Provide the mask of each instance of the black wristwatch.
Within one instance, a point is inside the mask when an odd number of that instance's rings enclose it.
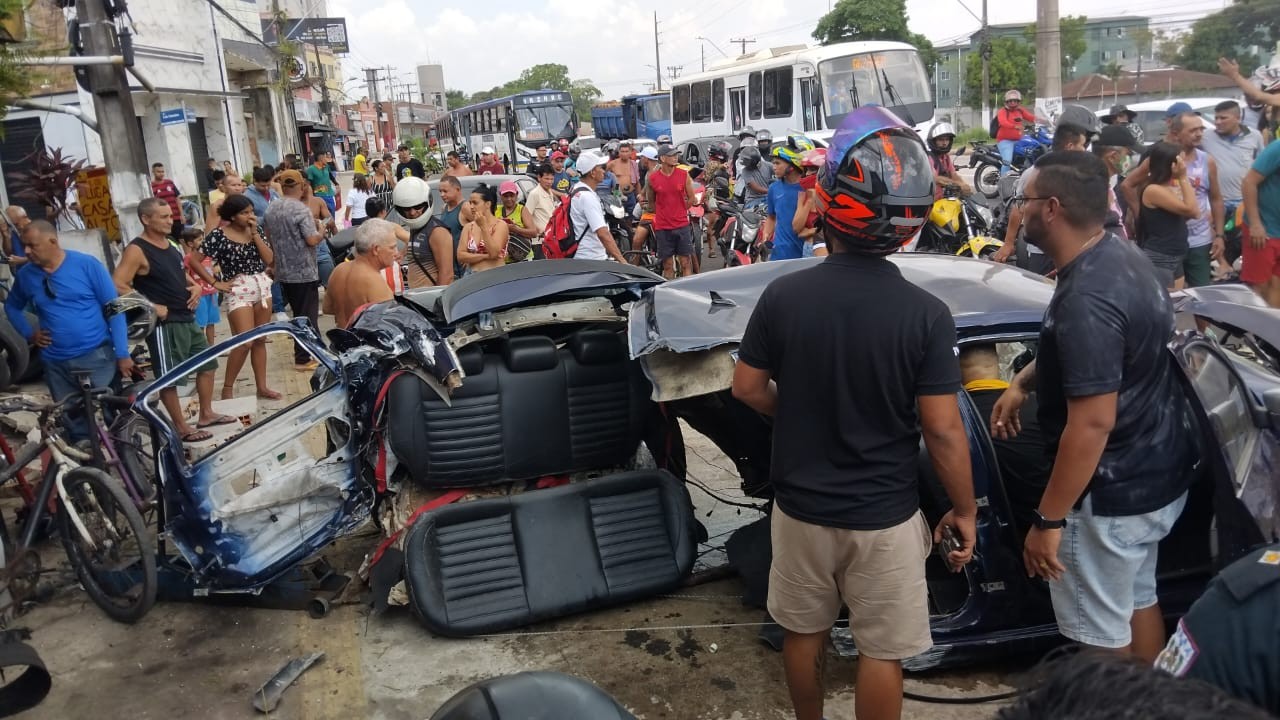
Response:
[[[1065,527],[1067,523],[1066,519],[1052,520],[1047,519],[1037,510],[1034,511],[1035,517],[1034,524],[1037,529],[1044,530],[1052,530],[1061,529]]]

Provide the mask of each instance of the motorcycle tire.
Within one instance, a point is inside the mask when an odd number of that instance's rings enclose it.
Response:
[[[43,364],[39,348],[30,347],[29,352],[28,361],[23,373],[19,376],[12,377],[11,381],[16,384],[22,384],[40,381],[43,379]]]
[[[0,348],[3,352],[6,366],[7,380],[1,387],[7,387],[10,381],[19,381],[26,371],[29,361],[30,349],[27,342],[9,322],[7,318],[0,318]]]
[[[134,504],[116,479],[95,468],[82,467],[71,470],[65,477],[66,498],[77,505],[77,509],[86,525],[94,524],[87,516],[95,513],[103,516],[105,533],[94,533],[98,548],[85,548],[80,544],[83,540],[71,519],[67,507],[60,503],[57,515],[59,533],[69,561],[87,594],[102,611],[116,621],[131,624],[142,618],[154,604],[158,587],[156,556],[146,525]],[[102,568],[120,567],[121,559],[115,554],[121,545],[119,534],[126,530],[137,542],[138,558],[129,558],[128,569],[100,572]],[[136,580],[132,574],[122,577],[120,573],[136,572]],[[123,582],[130,582],[129,587],[123,587]]]
[[[989,199],[995,199],[999,194],[1000,167],[985,163],[978,165],[973,177],[975,189]]]

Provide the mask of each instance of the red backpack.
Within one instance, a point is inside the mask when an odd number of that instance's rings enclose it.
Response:
[[[573,257],[577,250],[580,241],[586,234],[586,228],[580,233],[575,234],[570,216],[571,200],[580,192],[591,190],[584,186],[572,189],[569,195],[562,199],[556,207],[545,228],[542,247],[544,259],[565,259]]]

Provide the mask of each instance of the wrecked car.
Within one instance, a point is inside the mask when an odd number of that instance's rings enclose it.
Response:
[[[1267,360],[1191,331],[1177,336],[1169,346],[1184,371],[1205,448],[1185,511],[1159,549],[1160,606],[1171,616],[1182,614],[1214,573],[1253,546],[1280,535],[1280,478],[1274,460],[1280,438],[1280,376]],[[771,279],[822,261],[810,259],[757,265],[693,276],[650,288],[630,312],[630,347],[654,389],[654,400],[714,442],[735,464],[746,495],[769,499],[771,423],[730,396],[735,353],[757,298]],[[969,394],[962,390],[958,396],[967,433],[979,511],[976,557],[960,574],[950,573],[936,554],[926,561],[934,648],[904,664],[911,670],[956,665],[1026,645],[1024,649],[1059,638],[1046,584],[1024,574],[1021,545],[1029,528],[1025,518],[1039,500],[1002,479],[988,427]],[[907,279],[937,296],[952,310],[961,347],[971,343],[996,344],[1009,377],[1014,363],[1033,358],[1040,324],[1054,284],[1017,268],[971,259],[904,253],[890,257]],[[729,542],[729,558],[744,580],[744,601],[755,600],[762,608],[768,576],[769,536],[766,519],[742,529]],[[921,507],[933,528],[950,506],[922,442],[918,474]],[[1186,301],[1182,311],[1230,325],[1242,323],[1238,304],[1204,296]],[[1264,334],[1257,328],[1258,313],[1250,308],[1251,333],[1272,338],[1280,329],[1273,314]]]

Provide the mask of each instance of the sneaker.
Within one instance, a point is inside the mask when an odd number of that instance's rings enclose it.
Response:
[[[290,319],[286,312],[281,311],[274,314],[273,320],[277,322],[286,322]]]

